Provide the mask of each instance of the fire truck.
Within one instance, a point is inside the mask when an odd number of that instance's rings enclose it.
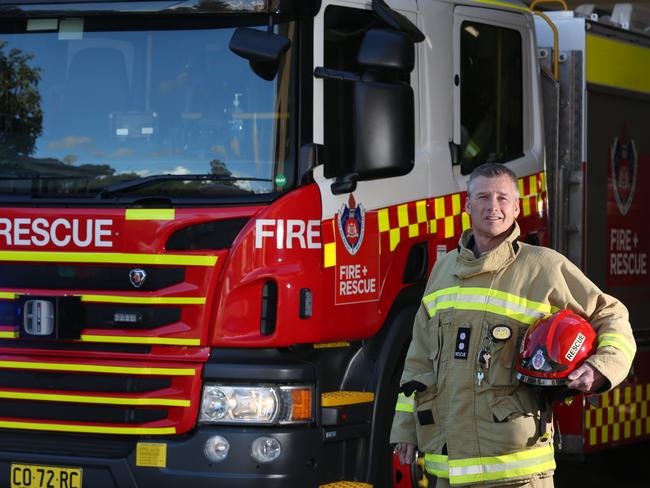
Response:
[[[650,50],[631,7],[605,19],[598,10],[534,14],[523,4],[492,0],[126,0],[0,0],[0,485],[13,488],[194,487],[358,487],[405,486],[424,481],[403,468],[395,470],[388,440],[402,364],[427,276],[437,257],[456,247],[460,233],[471,225],[463,207],[468,173],[485,161],[505,163],[519,175],[522,238],[529,243],[555,246],[584,268],[597,284],[628,304],[641,347],[648,338],[642,310],[648,292],[646,210],[641,186],[644,159],[650,153],[643,123],[648,110]],[[628,383],[591,402],[582,397],[557,409],[562,450],[581,453],[646,438],[649,433],[647,359],[642,346]]]

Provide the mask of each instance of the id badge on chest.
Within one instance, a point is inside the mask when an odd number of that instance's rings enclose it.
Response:
[[[471,331],[469,327],[460,327],[457,332],[456,343],[454,353],[454,359],[467,360],[469,351],[470,339],[470,333]]]

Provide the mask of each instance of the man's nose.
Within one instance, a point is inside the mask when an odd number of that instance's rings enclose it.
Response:
[[[498,206],[498,196],[496,195],[490,195],[488,198],[487,202],[489,207],[492,208],[497,208]]]

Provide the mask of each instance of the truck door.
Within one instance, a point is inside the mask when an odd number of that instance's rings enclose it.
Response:
[[[477,166],[486,162],[508,163],[520,177],[535,174],[543,170],[542,130],[538,122],[540,118],[539,89],[534,53],[533,24],[531,17],[514,9],[509,10],[463,7],[455,7],[454,14],[453,47],[454,53],[454,124],[453,141],[457,146],[456,175],[467,175]]]
[[[314,84],[314,141],[324,147],[319,153],[319,165],[314,170],[314,179],[319,186],[322,203],[325,285],[330,294],[326,299],[332,307],[331,320],[346,324],[353,309],[357,328],[372,334],[382,325],[380,300],[392,300],[401,282],[390,284],[387,273],[395,256],[400,252],[402,260],[415,241],[426,239],[426,215],[423,204],[418,214],[416,202],[423,202],[428,194],[428,164],[420,148],[418,77],[417,54],[414,69],[398,73],[370,72],[358,62],[357,54],[363,38],[371,29],[387,29],[367,3],[333,1],[324,3],[314,22],[314,67],[322,66],[330,70],[338,70],[369,78],[374,76],[382,82],[410,87],[414,94],[415,142],[414,166],[408,173],[396,176],[375,175],[371,178],[361,178],[345,191],[337,191],[333,183],[355,162],[354,146],[360,142],[359,126],[353,124],[354,117],[360,115],[353,110],[355,102],[354,83],[331,79],[315,79]],[[391,2],[392,6],[415,22],[415,1]],[[403,215],[397,219],[397,208],[400,204],[404,210]],[[384,141],[375,140],[370,144],[381,145]],[[371,125],[374,119],[361,122]]]

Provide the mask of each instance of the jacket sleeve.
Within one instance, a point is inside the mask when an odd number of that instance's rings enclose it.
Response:
[[[414,381],[431,388],[433,380],[433,364],[430,358],[430,350],[429,319],[427,310],[421,303],[414,322],[412,339],[407,354],[403,371],[400,382],[400,392],[398,396],[390,437],[390,443],[408,443],[417,444],[414,405],[415,392],[411,391],[408,397],[402,390],[403,386]]]
[[[592,282],[574,265],[567,258],[563,258],[559,269],[563,279],[558,279],[554,284],[558,296],[550,298],[553,305],[557,298],[559,307],[570,309],[587,319],[598,334],[598,345],[597,352],[586,361],[606,377],[610,384],[602,389],[601,393],[615,387],[625,379],[631,367],[636,351],[636,345],[630,323],[627,308],[617,299],[604,293]]]

